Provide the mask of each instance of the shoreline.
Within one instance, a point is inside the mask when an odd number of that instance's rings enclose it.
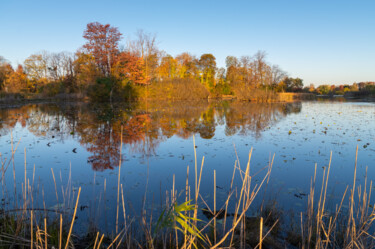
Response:
[[[306,100],[316,100],[316,95],[309,93],[277,93],[276,99],[265,99],[260,101],[255,98],[247,99],[241,99],[233,95],[213,96],[209,96],[206,98],[184,99],[178,98],[140,98],[130,101],[131,103],[135,103],[138,101],[196,101],[204,100],[207,101],[215,100],[222,101],[239,101],[257,103],[283,103],[296,102]],[[26,97],[19,95],[11,96],[0,98],[0,107],[6,107],[12,105],[19,106],[19,105],[47,103],[59,103],[64,102],[89,103],[91,102],[88,97],[77,96],[76,94],[68,95],[62,95],[64,96],[46,97],[32,96]],[[129,101],[113,101],[113,103],[128,103]],[[92,102],[95,103],[111,103],[108,101],[104,102]]]

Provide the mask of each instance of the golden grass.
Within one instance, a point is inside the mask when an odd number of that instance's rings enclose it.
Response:
[[[304,100],[311,100],[315,99],[315,95],[311,93],[296,93],[288,92],[284,92],[282,93],[278,93],[278,98],[277,98],[279,102],[290,102]]]

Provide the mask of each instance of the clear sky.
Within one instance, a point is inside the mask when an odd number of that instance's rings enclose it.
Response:
[[[349,84],[362,81],[375,81],[375,1],[327,1],[279,0],[249,1],[222,1],[216,0],[208,1],[166,1],[158,0],[150,1],[122,0],[91,1],[75,0],[54,1],[22,0],[13,1],[7,0],[0,0],[0,54],[14,64],[21,63],[31,54],[45,50],[52,52],[68,51],[74,52],[85,43],[82,35],[87,23],[95,21],[117,27],[124,36],[123,44],[139,29],[156,34],[159,48],[174,56],[186,51],[198,56],[204,53],[212,53],[217,59],[218,66],[225,66],[225,56],[230,55],[237,56],[254,54],[259,50],[266,50],[268,62],[278,65],[292,77],[301,77],[306,85],[311,83],[320,84]]]

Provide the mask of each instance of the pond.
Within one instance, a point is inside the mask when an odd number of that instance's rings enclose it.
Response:
[[[183,202],[188,166],[192,197],[194,184],[195,150],[199,169],[204,156],[200,194],[209,207],[213,206],[215,188],[217,207],[222,207],[230,190],[235,164],[245,169],[251,149],[252,153],[250,163],[254,186],[260,183],[267,171],[267,167],[273,159],[270,181],[260,192],[249,212],[256,213],[261,201],[276,201],[281,208],[295,212],[306,211],[308,195],[316,164],[316,185],[320,188],[324,169],[328,166],[332,151],[332,160],[329,179],[327,210],[334,210],[347,185],[353,184],[356,149],[358,145],[358,157],[356,183],[364,185],[367,174],[367,186],[375,177],[375,104],[367,102],[327,101],[264,104],[232,101],[153,102],[133,104],[99,104],[75,103],[56,104],[46,103],[0,108],[0,149],[3,173],[1,197],[3,208],[8,209],[19,207],[26,188],[27,195],[33,195],[27,205],[32,208],[65,210],[74,205],[73,197],[77,195],[77,188],[82,187],[77,215],[80,224],[77,229],[86,229],[88,225],[94,223],[107,232],[113,231],[116,220],[117,197],[119,192],[119,202],[124,202],[128,215],[138,217],[143,206],[148,216],[159,217],[161,206],[170,197],[173,184]],[[234,178],[234,188],[242,183],[238,173]],[[12,163],[12,148],[17,149]],[[120,191],[117,185],[120,170]],[[214,183],[214,171],[216,175],[216,187]]]

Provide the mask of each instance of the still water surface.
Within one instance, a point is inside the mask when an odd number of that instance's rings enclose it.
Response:
[[[8,167],[2,187],[1,200],[9,206],[14,205],[17,199],[21,199],[24,180],[24,162],[26,156],[26,174],[35,197],[33,207],[64,208],[63,203],[65,187],[71,184],[73,193],[81,186],[80,209],[77,216],[82,221],[93,221],[109,232],[114,227],[117,192],[118,166],[121,157],[121,182],[128,214],[137,216],[142,206],[157,216],[160,211],[160,203],[171,190],[174,176],[176,188],[180,193],[185,187],[187,167],[190,167],[189,181],[194,187],[194,135],[199,166],[204,158],[201,192],[202,197],[212,208],[214,185],[213,172],[216,171],[217,207],[222,206],[228,192],[237,155],[242,169],[246,166],[249,152],[252,147],[251,174],[255,176],[253,183],[257,184],[266,173],[264,169],[275,154],[271,176],[265,200],[276,200],[282,208],[300,212],[306,209],[307,193],[317,163],[317,186],[320,186],[323,170],[328,164],[332,151],[332,161],[328,193],[329,199],[328,208],[334,209],[334,205],[339,202],[346,185],[352,184],[356,149],[358,144],[358,160],[357,183],[363,185],[367,167],[368,180],[375,180],[375,104],[363,102],[341,102],[323,101],[281,104],[260,104],[237,102],[162,102],[132,105],[82,104],[32,104],[19,107],[0,108],[0,149],[3,163],[11,157],[12,139],[14,148],[19,143],[15,157],[14,169],[17,189],[14,189],[13,164]],[[256,212],[256,207],[263,199],[261,192],[251,212]],[[52,169],[56,178],[57,198],[52,173]],[[238,174],[235,178],[235,185],[241,183]],[[123,134],[121,151],[121,128]]]

